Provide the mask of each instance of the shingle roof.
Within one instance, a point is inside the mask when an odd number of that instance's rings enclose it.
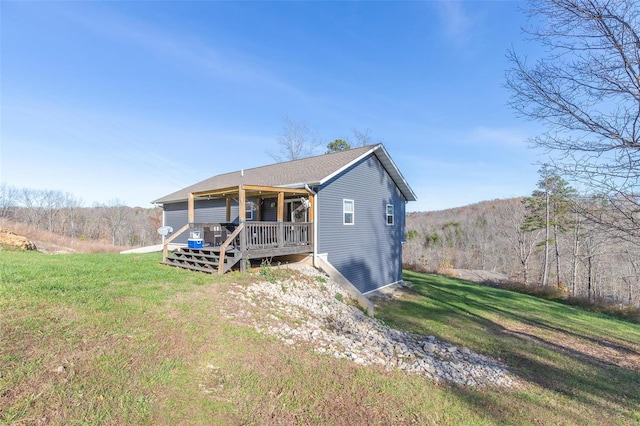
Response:
[[[370,154],[375,153],[408,201],[416,201],[415,195],[404,179],[384,148],[381,144],[377,144],[338,152],[248,169],[217,175],[152,201],[157,204],[177,202],[187,200],[189,192],[194,192],[219,189],[237,186],[241,184],[283,187],[304,187],[304,185],[314,185],[322,183],[352,164]]]

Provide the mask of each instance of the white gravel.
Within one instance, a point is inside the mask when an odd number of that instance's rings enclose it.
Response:
[[[273,283],[263,282],[246,287],[238,286],[232,291],[232,295],[242,302],[247,308],[223,313],[230,318],[240,318],[253,324],[260,333],[278,338],[288,345],[304,342],[310,343],[316,352],[350,360],[361,365],[381,365],[388,369],[397,369],[427,377],[436,382],[447,382],[470,386],[496,386],[509,387],[515,385],[515,381],[503,364],[493,358],[476,353],[465,347],[455,346],[439,340],[432,336],[425,336],[395,330],[366,315],[347,300],[339,286],[328,277],[310,266],[296,265],[297,269],[304,274],[303,280],[299,277]],[[260,308],[267,311],[258,315],[251,314],[252,308]]]

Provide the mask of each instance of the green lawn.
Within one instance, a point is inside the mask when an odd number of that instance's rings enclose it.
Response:
[[[501,359],[509,366],[510,371],[528,384],[519,391],[496,394],[492,392],[481,395],[474,392],[462,392],[487,412],[519,411],[524,421],[554,423],[545,410],[550,410],[564,418],[567,423],[640,424],[640,326],[573,307],[509,291],[477,285],[453,278],[406,272],[404,278],[415,286],[400,299],[384,304],[378,311],[378,317],[391,325],[418,333],[431,335]]]
[[[0,424],[450,424],[640,424],[640,360],[640,327],[531,297],[441,277],[409,273],[405,276],[415,287],[401,299],[383,304],[376,313],[386,322],[466,346],[483,353],[502,358],[523,384],[517,389],[478,389],[435,385],[424,378],[353,363],[314,353],[309,347],[288,347],[220,314],[221,308],[230,313],[240,306],[227,290],[249,283],[255,276],[211,276],[158,265],[159,254],[139,255],[98,254],[50,255],[28,252],[0,251]]]

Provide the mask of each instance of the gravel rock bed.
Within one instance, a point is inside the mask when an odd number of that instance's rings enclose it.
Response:
[[[245,304],[247,308],[224,313],[227,317],[241,319],[250,323],[262,334],[275,337],[290,345],[305,342],[310,344],[316,352],[350,360],[361,365],[377,365],[427,377],[436,382],[445,382],[468,386],[514,386],[515,382],[508,372],[506,366],[494,359],[474,352],[465,347],[455,346],[431,337],[395,330],[368,316],[347,301],[340,287],[328,277],[310,266],[296,265],[302,275],[282,281],[257,283],[246,287],[237,286],[232,295]]]

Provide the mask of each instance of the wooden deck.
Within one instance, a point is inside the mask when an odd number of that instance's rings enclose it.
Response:
[[[286,255],[289,254],[311,252],[313,249],[312,231],[313,232],[312,224],[307,222],[246,222],[244,236],[244,251],[251,257],[262,257],[264,253],[268,256]]]
[[[251,221],[239,224],[229,223],[192,223],[186,225],[166,240],[163,252],[163,263],[174,266],[206,272],[223,274],[239,262],[242,272],[246,267],[246,263],[240,260],[309,253],[313,252],[313,222],[281,222]],[[203,238],[203,248],[182,248],[168,255],[167,245],[177,237],[186,231],[200,230]]]

